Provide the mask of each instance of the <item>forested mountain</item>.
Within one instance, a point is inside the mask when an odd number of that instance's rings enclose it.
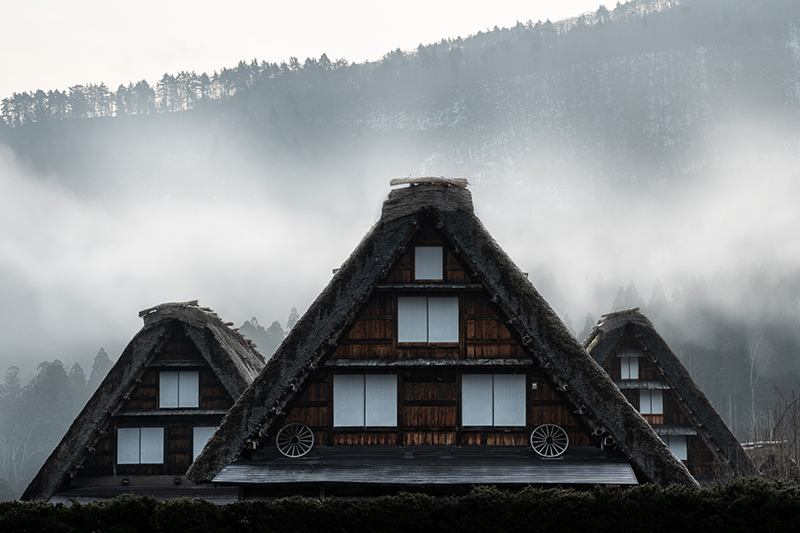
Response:
[[[110,89],[99,80],[82,86],[17,93],[3,99],[0,139],[30,173],[66,187],[78,197],[120,203],[128,194],[224,196],[232,191],[264,190],[300,217],[323,209],[343,218],[359,207],[372,183],[407,174],[465,177],[483,193],[477,201],[504,247],[513,235],[524,241],[512,254],[559,313],[569,312],[577,336],[582,338],[600,315],[620,307],[641,306],[741,440],[769,437],[788,402],[780,398],[800,388],[800,256],[785,243],[800,240],[790,229],[796,218],[798,147],[800,140],[800,3],[795,0],[632,0],[564,21],[529,21],[386,54],[380,61],[358,64],[324,56],[275,64],[249,60],[211,74],[181,73]],[[543,233],[559,240],[559,252],[581,247],[559,263],[535,256]],[[787,238],[767,244],[752,229],[765,214]],[[271,346],[284,334],[280,326],[265,329],[253,321],[244,324]],[[738,258],[716,248],[722,232],[742,238]],[[699,236],[711,259],[693,265],[690,242]],[[685,238],[665,248],[664,228],[685,226]],[[598,276],[574,279],[563,265],[581,263]],[[630,256],[617,251],[611,242],[654,251]],[[658,230],[650,228],[654,211],[663,220]],[[594,228],[590,242],[571,239]],[[658,255],[656,266],[637,260]]]
[[[111,90],[102,83],[14,94],[3,100],[3,119],[9,127],[1,139],[40,171],[87,184],[112,175],[123,182],[157,179],[158,175],[189,163],[191,175],[218,173],[213,163],[224,164],[226,158],[261,156],[256,163],[276,172],[300,165],[313,172],[331,173],[331,159],[350,161],[370,150],[399,150],[403,169],[491,180],[510,179],[534,171],[541,176],[557,176],[566,169],[582,171],[595,181],[618,180],[658,182],[696,171],[718,155],[704,143],[718,130],[735,126],[755,113],[794,132],[800,101],[798,7],[792,0],[662,0],[655,2],[632,1],[559,23],[537,21],[420,46],[414,51],[394,50],[375,63],[353,64],[324,56],[275,64],[253,60],[210,74],[166,74],[153,86],[144,80]]]

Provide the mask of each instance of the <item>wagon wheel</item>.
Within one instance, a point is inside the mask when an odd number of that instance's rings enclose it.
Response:
[[[276,437],[276,445],[281,454],[287,457],[294,458],[300,457],[306,454],[312,449],[314,442],[314,435],[308,426],[300,423],[291,423],[280,429]]]
[[[543,457],[550,458],[557,457],[563,454],[566,450],[569,444],[569,439],[567,434],[560,426],[552,424],[544,424],[535,428],[531,434],[530,443],[535,452]]]

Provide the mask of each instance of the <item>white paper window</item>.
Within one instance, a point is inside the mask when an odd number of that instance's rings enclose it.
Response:
[[[156,428],[141,428],[141,447],[140,462],[143,464],[160,464],[164,462],[164,429],[160,427]]]
[[[525,397],[525,375],[494,375],[494,426],[524,426],[526,406]]]
[[[620,357],[621,369],[621,379],[626,380],[630,379],[635,380],[639,378],[638,361],[638,357]]]
[[[398,297],[398,342],[427,342],[428,338],[427,297]]]
[[[179,404],[178,401],[179,379],[179,372],[160,372],[159,379],[159,408],[177,408]]]
[[[459,303],[457,297],[432,297],[428,299],[428,330],[429,342],[458,342],[458,327],[459,323],[458,318],[458,307]]]
[[[679,460],[684,461],[688,460],[688,452],[687,437],[679,435],[674,436],[662,436],[662,440],[667,444],[670,450]]]
[[[164,464],[164,429],[160,427],[149,427],[147,428],[118,428],[117,445],[118,451],[117,464]]]
[[[140,428],[119,428],[117,436],[117,446],[118,450],[117,461],[118,464],[139,464],[140,460]]]
[[[496,375],[464,374],[462,378],[462,426],[525,426],[526,412],[525,389],[525,376],[500,374]]]
[[[197,458],[202,451],[208,441],[216,430],[216,427],[193,427],[193,461]]]
[[[397,425],[397,375],[334,375],[333,392],[334,412],[334,427],[393,427]]]
[[[459,304],[458,297],[398,297],[398,342],[410,342],[457,343],[459,339]]]
[[[639,393],[640,413],[643,414],[663,414],[663,391],[659,389],[640,389]]]
[[[334,375],[334,389],[333,394],[334,414],[334,426],[364,426],[364,375]]]
[[[199,407],[199,371],[166,371],[159,374],[159,408],[194,408]]]
[[[443,280],[443,247],[438,247],[419,246],[415,248],[415,280]]]
[[[462,379],[462,425],[467,426],[490,426],[494,424],[493,391],[493,375],[463,374]]]
[[[179,373],[179,407],[195,408],[199,407],[199,371],[183,371]]]
[[[397,377],[394,375],[365,375],[365,425],[369,427],[392,427],[397,425]]]

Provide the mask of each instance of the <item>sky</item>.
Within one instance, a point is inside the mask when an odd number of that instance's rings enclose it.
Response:
[[[154,85],[163,74],[182,71],[211,72],[253,59],[280,62],[294,56],[302,60],[326,53],[330,59],[345,58],[353,62],[374,61],[395,48],[407,50],[446,38],[464,37],[488,28],[514,25],[517,21],[558,20],[598,9],[599,0],[503,0],[493,3],[457,0],[409,0],[399,3],[352,0],[327,1],[303,0],[291,2],[230,0],[224,3],[183,0],[139,0],[134,4],[114,3],[98,0],[33,0],[9,3],[3,7],[3,29],[0,33],[0,99],[22,91],[65,89],[72,85],[104,82],[110,88],[144,79]]]

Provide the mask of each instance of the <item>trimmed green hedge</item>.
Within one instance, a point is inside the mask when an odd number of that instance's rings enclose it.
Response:
[[[81,532],[114,533],[189,531],[193,533],[215,532],[419,532],[442,531],[475,532],[513,531],[570,532],[624,532],[722,531],[726,533],[774,530],[793,531],[800,526],[800,485],[749,478],[699,490],[676,486],[667,488],[651,485],[630,488],[600,487],[585,492],[557,489],[527,489],[517,492],[505,492],[492,487],[477,487],[467,496],[440,498],[415,494],[403,494],[370,500],[310,499],[295,497],[270,501],[250,501],[217,506],[204,500],[178,499],[160,502],[151,497],[124,496],[105,502],[72,505],[16,502],[0,503],[0,532]]]

